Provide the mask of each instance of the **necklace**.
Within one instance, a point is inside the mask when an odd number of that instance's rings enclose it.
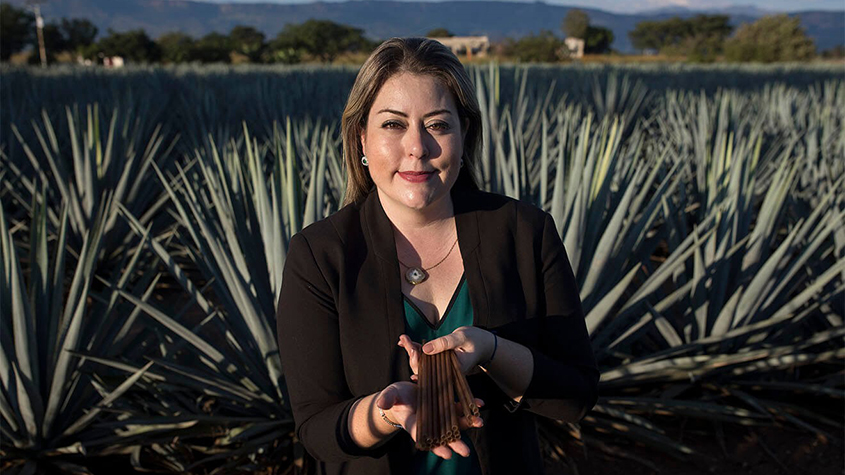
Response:
[[[406,281],[412,285],[417,285],[427,280],[429,276],[428,271],[436,267],[446,260],[457,245],[458,242],[457,237],[449,251],[442,259],[435,264],[427,268],[424,268],[416,266],[410,266],[397,259],[401,265],[408,269],[404,275]]]

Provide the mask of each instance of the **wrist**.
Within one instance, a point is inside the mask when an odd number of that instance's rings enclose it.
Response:
[[[487,367],[494,361],[498,348],[498,337],[495,330],[487,330],[492,335],[493,341],[492,345],[492,349],[487,360],[479,364],[479,366],[486,371]]]
[[[379,419],[383,420],[383,425],[386,429],[389,425],[389,431],[392,432],[404,428],[401,424],[395,421],[395,416],[390,415],[389,412],[391,410],[384,410],[378,407],[376,407],[378,414]]]

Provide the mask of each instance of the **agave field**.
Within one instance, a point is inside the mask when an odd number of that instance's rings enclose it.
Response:
[[[0,344],[0,467],[9,473],[91,473],[104,455],[137,468],[176,473],[228,473],[274,467],[278,473],[308,472],[309,463],[295,437],[276,340],[274,316],[289,238],[305,226],[337,210],[345,188],[338,119],[356,71],[343,67],[247,68],[18,69],[3,67],[0,85]],[[553,215],[574,268],[602,376],[598,406],[579,424],[544,420],[540,428],[546,457],[566,462],[568,447],[608,448],[622,458],[636,442],[684,460],[700,456],[696,445],[666,429],[679,420],[710,427],[766,427],[805,431],[841,443],[845,392],[845,83],[841,68],[817,66],[490,66],[470,67],[484,119],[484,148],[477,169],[483,188],[536,204]]]

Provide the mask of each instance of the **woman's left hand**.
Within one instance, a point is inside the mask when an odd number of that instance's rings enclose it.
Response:
[[[416,380],[419,366],[419,360],[421,351],[430,356],[450,349],[454,350],[463,373],[472,374],[478,371],[477,366],[490,360],[494,347],[495,339],[493,334],[483,329],[470,326],[464,326],[458,328],[450,334],[427,342],[424,346],[412,341],[407,335],[401,335],[398,345],[403,347],[408,354],[411,368],[413,373],[412,380]]]

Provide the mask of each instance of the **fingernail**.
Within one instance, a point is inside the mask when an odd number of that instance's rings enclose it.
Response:
[[[423,351],[423,352],[427,353],[427,354],[432,352],[434,349],[433,345],[429,343],[428,343],[422,347]]]

